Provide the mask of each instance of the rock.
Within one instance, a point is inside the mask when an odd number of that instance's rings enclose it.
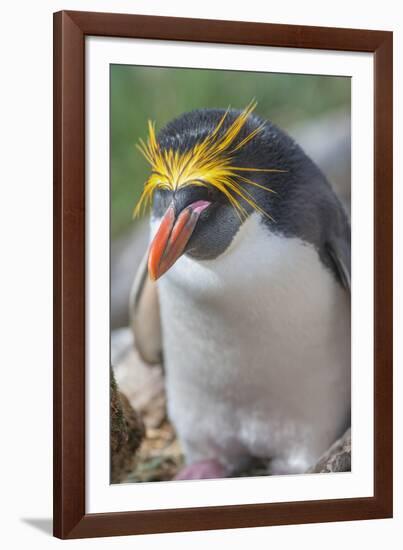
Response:
[[[112,370],[111,369],[110,379],[111,401],[111,416],[110,437],[111,459],[111,483],[117,483],[125,479],[135,466],[136,451],[137,451],[145,434],[144,425],[140,417],[131,406],[127,399],[118,389]]]
[[[141,414],[147,428],[156,428],[161,425],[166,416],[166,404],[163,373],[161,365],[147,365],[141,358],[135,349],[135,345],[132,333],[129,328],[124,328],[112,331],[111,342],[111,353],[112,363],[117,382],[121,391],[125,394],[133,408]]]
[[[127,482],[162,481],[171,480],[183,465],[183,455],[174,429],[167,417],[163,370],[160,365],[150,366],[144,363],[135,349],[135,344],[131,330],[127,328],[112,331],[111,340],[111,357],[116,379],[120,389],[126,397],[131,407],[135,409],[141,416],[144,422],[146,430],[145,436],[136,454],[136,459],[130,472],[123,480]]]
[[[342,437],[333,444],[327,452],[325,452],[314,467],[310,469],[308,473],[319,473],[342,472],[346,472],[351,471],[351,429],[349,428]]]

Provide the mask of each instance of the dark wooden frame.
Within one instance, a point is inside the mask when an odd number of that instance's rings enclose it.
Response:
[[[392,42],[392,32],[286,25],[82,12],[59,12],[54,15],[54,535],[61,538],[72,538],[258,526],[392,517]],[[315,501],[93,514],[87,514],[85,508],[85,112],[85,37],[90,35],[137,38],[334,50],[374,53],[375,75],[375,140],[374,144],[375,172],[375,369],[374,390],[375,422],[374,445],[374,497]]]

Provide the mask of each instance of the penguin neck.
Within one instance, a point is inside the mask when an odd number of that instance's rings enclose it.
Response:
[[[242,262],[242,258],[247,255],[256,253],[256,246],[261,240],[263,232],[268,238],[269,234],[268,229],[262,225],[261,216],[256,213],[252,213],[239,227],[228,246],[221,254],[214,258],[210,259],[196,259],[186,254],[181,257],[177,261],[164,276],[164,279],[173,282],[185,277],[187,281],[186,286],[191,280],[195,281],[200,278],[211,277],[215,272],[219,277],[221,272],[225,273],[229,269],[237,263]],[[160,219],[152,218],[150,224],[151,241],[161,223]],[[243,264],[243,269],[247,266]]]
[[[261,278],[270,281],[270,272],[272,267],[273,275],[279,271],[279,263],[284,263],[284,246],[286,241],[298,241],[302,243],[299,239],[291,239],[271,233],[266,224],[262,223],[261,215],[253,213],[240,226],[226,250],[214,259],[199,260],[186,255],[182,256],[158,282],[159,288],[164,291],[174,286],[179,293],[184,293],[184,297],[191,299],[218,299],[228,294],[236,296],[236,291],[245,292],[249,283],[253,289],[254,282]],[[158,225],[158,220],[152,224],[151,234]]]

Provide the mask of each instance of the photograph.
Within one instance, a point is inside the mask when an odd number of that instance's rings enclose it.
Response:
[[[403,459],[403,385],[394,383],[403,361],[403,341],[398,320],[403,321],[403,294],[398,287],[403,275],[403,249],[394,235],[403,235],[403,162],[394,162],[393,149],[402,150],[403,110],[394,104],[403,94],[403,19],[391,0],[376,5],[340,0],[332,11],[324,2],[218,2],[77,0],[29,2],[4,3],[2,34],[2,163],[2,294],[3,422],[1,547],[34,550],[74,549],[155,550],[244,550],[277,547],[281,550],[395,549],[403,528],[403,495],[399,465]]]
[[[393,311],[392,307],[393,253],[392,135],[393,32],[382,30],[234,20],[104,12],[60,11],[54,14],[53,267],[54,292],[53,467],[54,536],[64,539],[248,528],[389,518],[393,513]]]
[[[351,471],[351,255],[351,77],[340,76],[111,64],[109,69],[110,107],[110,480],[112,484],[308,474],[336,474]]]

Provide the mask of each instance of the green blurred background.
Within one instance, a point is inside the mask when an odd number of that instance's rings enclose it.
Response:
[[[226,108],[230,106],[242,109],[254,98],[258,101],[256,113],[270,120],[287,131],[307,121],[311,122],[329,113],[339,110],[350,113],[350,78],[342,77],[242,72],[217,70],[163,68],[120,65],[111,65],[111,223],[112,239],[116,238],[133,224],[132,212],[149,172],[148,164],[134,146],[140,138],[147,138],[147,119],[156,121],[157,131],[171,119],[186,111],[201,108]]]

